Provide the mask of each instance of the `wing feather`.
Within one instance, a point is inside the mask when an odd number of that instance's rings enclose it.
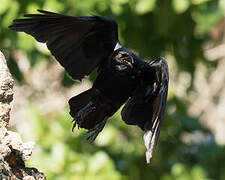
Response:
[[[90,74],[102,61],[108,59],[112,52],[115,46],[118,41],[118,33],[117,24],[114,20],[107,18],[99,16],[68,16],[47,11],[41,10],[37,10],[42,14],[26,14],[23,19],[18,19],[14,20],[12,25],[9,28],[16,31],[23,32],[27,33],[34,37],[38,42],[46,43],[48,48],[55,57],[59,62],[74,79],[82,79],[86,75]]]
[[[168,71],[168,67],[165,58],[158,58],[149,65],[149,71],[144,72],[144,83],[142,83],[137,92],[134,96],[130,98],[122,110],[121,115],[122,113],[122,118],[127,124],[134,125],[138,125],[141,129],[145,131],[144,138],[145,145],[147,149],[146,154],[146,160],[149,164],[155,149],[158,141],[164,113],[165,110],[168,91],[169,76]]]

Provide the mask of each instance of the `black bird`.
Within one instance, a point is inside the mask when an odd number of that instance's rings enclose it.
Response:
[[[92,88],[78,95],[73,97],[69,100],[70,110],[70,114],[74,119],[73,129],[77,126],[88,130],[89,135],[88,139],[94,140],[104,127],[108,118],[112,116],[124,103],[126,103],[121,112],[122,118],[128,125],[137,125],[145,132],[144,137],[145,145],[147,149],[146,156],[147,162],[149,163],[156,146],[158,140],[163,117],[165,109],[168,90],[169,75],[167,63],[165,59],[161,57],[149,63],[142,60],[132,52],[121,45],[118,39],[118,24],[112,19],[100,16],[68,16],[42,10],[37,10],[42,14],[26,14],[23,19],[16,19],[9,28],[15,31],[24,32],[31,35],[39,42],[46,43],[49,50],[56,59],[65,69],[73,79],[81,80],[85,75],[89,75],[95,68],[98,68],[98,74],[93,84]]]

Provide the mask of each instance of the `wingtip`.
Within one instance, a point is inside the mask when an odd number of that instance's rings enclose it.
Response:
[[[14,24],[12,24],[7,27],[11,30],[17,31],[16,30],[16,28]]]
[[[8,29],[13,30],[12,27],[12,25],[8,26]]]
[[[45,10],[37,9],[37,12],[43,13],[46,12]]]
[[[37,9],[37,11],[43,14],[50,15],[58,15],[60,14],[54,13],[55,12],[45,10]]]
[[[45,14],[54,13],[46,10],[38,9],[37,9],[37,11],[43,14]]]
[[[152,157],[152,153],[148,151],[146,151],[146,163],[149,164],[150,164]]]

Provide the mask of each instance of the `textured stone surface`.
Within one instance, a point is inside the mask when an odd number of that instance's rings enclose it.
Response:
[[[9,72],[6,64],[6,60],[3,54],[0,51],[0,127],[7,127],[10,117],[10,103],[13,99],[13,88],[14,82]]]
[[[34,147],[34,143],[32,142],[23,143],[21,137],[18,133],[7,130],[10,118],[10,109],[11,111],[10,103],[13,99],[13,86],[14,82],[9,72],[7,67],[6,62],[4,55],[0,51],[0,180],[15,180],[20,179],[27,180],[33,180],[35,179],[40,180],[44,180],[46,179],[45,175],[34,168],[29,168],[25,167],[25,160],[29,159],[32,153]]]

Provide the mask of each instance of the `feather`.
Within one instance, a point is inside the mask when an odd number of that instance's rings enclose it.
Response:
[[[46,43],[48,48],[55,57],[58,62],[63,66],[72,78],[77,79],[81,79],[86,75],[90,74],[94,69],[102,63],[102,61],[108,60],[109,57],[113,52],[115,46],[118,41],[118,36],[117,23],[112,19],[99,16],[68,16],[47,11],[41,10],[37,10],[42,14],[26,14],[23,19],[18,19],[14,20],[12,25],[8,27],[13,30],[27,33],[33,36],[37,41],[41,42]]]

